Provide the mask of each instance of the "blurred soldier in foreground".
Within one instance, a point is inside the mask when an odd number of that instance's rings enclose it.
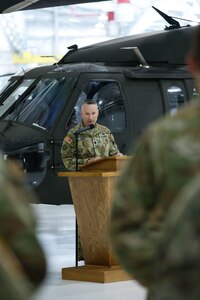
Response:
[[[81,111],[82,123],[69,130],[68,134],[64,139],[63,144],[61,150],[61,156],[64,164],[66,168],[71,170],[75,170],[76,160],[76,148],[75,137],[74,132],[81,130],[81,132],[78,137],[78,166],[83,165],[90,162],[101,159],[101,158],[110,156],[121,155],[116,144],[113,136],[110,130],[106,127],[97,123],[97,120],[99,113],[98,107],[95,101],[91,100],[86,100],[81,107]],[[91,125],[95,128],[84,131],[83,132],[84,128]]]
[[[192,297],[192,290],[196,288],[197,278],[199,271],[188,261],[188,270],[190,269],[186,275],[179,271],[178,256],[174,258],[177,262],[175,270],[168,265],[168,255],[165,262],[159,258],[162,245],[162,241],[166,238],[165,220],[169,207],[176,201],[176,197],[181,189],[200,171],[200,98],[192,100],[191,103],[184,107],[174,116],[167,116],[151,125],[142,136],[133,152],[134,155],[120,177],[117,183],[115,194],[113,198],[113,207],[111,215],[111,238],[114,249],[121,263],[131,275],[149,290],[148,299],[156,300],[165,299],[169,300],[174,299],[183,299],[184,292],[180,293],[181,297],[167,297],[167,290],[168,286],[162,288],[162,295],[160,291],[160,280],[173,283],[178,291],[180,281],[184,281],[186,276],[190,277],[192,271],[194,281],[194,285],[189,296],[184,299],[197,299]],[[196,80],[196,85],[200,90],[200,27],[198,27],[195,38],[193,48],[188,60],[192,71]],[[164,274],[159,271],[159,265],[164,263],[169,267],[168,272]],[[182,246],[177,239],[177,253],[180,253]],[[168,247],[166,243],[166,254]],[[186,239],[185,243],[189,243]],[[190,255],[192,257],[192,249]],[[182,276],[182,278],[176,278]]]
[[[165,233],[162,240],[157,260],[157,264],[155,267],[159,276],[154,294],[154,299],[171,300],[183,300],[185,299],[196,300],[200,299],[200,287],[199,283],[200,273],[200,239],[199,235],[200,225],[200,174],[183,187],[174,202],[171,206],[167,215],[165,225]]]
[[[35,202],[35,199],[31,192],[25,184],[22,175],[17,166],[7,161],[5,163],[0,155],[0,224],[0,299],[4,300],[25,300],[29,299],[34,291],[42,281],[45,275],[46,269],[46,261],[41,247],[37,239],[35,231],[35,222],[28,202]]]

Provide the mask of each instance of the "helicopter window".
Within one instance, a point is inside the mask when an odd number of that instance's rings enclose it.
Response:
[[[24,93],[33,82],[35,80],[31,79],[27,79],[29,80],[24,80],[7,98],[1,103],[0,112],[0,117],[15,103],[16,103],[18,98]]]
[[[194,97],[198,97],[199,95],[198,91],[197,91],[196,87],[194,87],[192,93],[193,91],[192,96]]]
[[[60,111],[65,102],[67,92],[71,91],[72,85],[75,79],[67,78],[61,78],[57,79],[53,78],[46,78],[39,81],[35,87],[26,98],[24,98],[21,102],[15,109],[7,118],[9,119],[16,120],[25,124],[37,126],[44,128],[42,129],[50,130],[55,122]],[[67,83],[67,87],[66,90],[62,90],[65,83]]]
[[[99,123],[108,127],[113,133],[121,132],[125,129],[126,125],[126,117],[124,104],[124,100],[120,90],[119,84],[117,82],[113,81],[92,80],[83,84],[79,97],[75,106],[73,114],[68,124],[67,125],[67,129],[69,129],[77,124],[81,122],[80,110],[83,102],[87,99],[92,99],[96,101],[98,105],[99,109],[99,116],[98,121]]]
[[[16,84],[17,80],[11,81],[10,80],[8,81],[1,87],[0,92],[0,96],[4,95],[2,94],[4,93],[9,89],[11,88]]]
[[[181,88],[177,86],[172,86],[168,88],[167,91],[168,100],[170,113],[172,115],[176,114],[178,107],[184,104],[185,100],[184,94]]]

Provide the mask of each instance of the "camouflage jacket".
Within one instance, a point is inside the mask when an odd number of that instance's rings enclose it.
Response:
[[[106,127],[97,123],[94,128],[83,132],[78,135],[78,165],[82,165],[87,163],[91,158],[98,157],[105,157],[117,155],[119,152],[118,148],[116,144],[113,136],[110,130]],[[69,130],[68,134],[64,139],[63,144],[61,150],[61,156],[64,164],[67,169],[71,170],[75,170],[76,164],[76,142],[74,132],[81,128],[84,128],[82,124],[80,124],[75,127]]]
[[[200,174],[190,180],[188,184],[186,184],[175,199],[174,203],[172,203],[166,216],[165,225],[165,230],[158,253],[156,269],[159,275],[154,284],[154,288],[151,289],[151,299],[189,300],[199,300],[200,296],[200,287],[199,283],[200,273],[200,240],[199,236],[200,220]]]
[[[200,106],[199,101],[195,101],[184,107],[174,116],[167,116],[151,125],[145,132],[140,139],[132,152],[133,156],[117,181],[116,187],[113,198],[113,206],[111,216],[111,238],[114,249],[119,259],[124,266],[140,283],[149,288],[150,291],[155,282],[159,277],[159,272],[157,267],[158,252],[165,228],[165,218],[169,208],[182,187],[197,173],[200,171]],[[162,264],[162,260],[158,263]]]
[[[0,188],[1,192],[0,197],[0,220],[1,224],[0,229],[0,283],[1,287],[0,292],[0,299],[19,300],[25,300],[29,299],[34,290],[40,284],[44,277],[46,270],[46,262],[43,251],[36,236],[35,227],[35,219],[29,205],[28,201],[35,202],[35,197],[26,185],[20,171],[13,163],[10,165],[4,163],[0,155]]]

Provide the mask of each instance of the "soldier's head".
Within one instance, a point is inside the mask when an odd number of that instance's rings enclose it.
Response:
[[[96,102],[93,100],[87,100],[82,104],[81,109],[81,115],[84,126],[88,126],[92,124],[96,124],[99,113],[98,107]]]
[[[187,64],[188,62],[190,72],[192,73],[195,79],[198,91],[200,91],[200,25],[198,25],[195,30],[192,41],[191,47],[190,47],[191,49],[187,58]]]

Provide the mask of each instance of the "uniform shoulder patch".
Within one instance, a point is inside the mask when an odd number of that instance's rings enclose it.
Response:
[[[71,144],[73,141],[70,137],[66,136],[64,139],[64,140],[67,144]]]

